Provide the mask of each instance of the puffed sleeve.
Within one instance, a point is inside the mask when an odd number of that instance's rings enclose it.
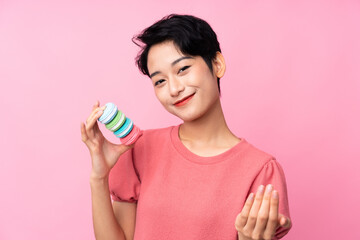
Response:
[[[251,187],[250,192],[256,193],[258,186],[262,185],[266,186],[268,184],[272,184],[275,190],[277,190],[279,194],[279,213],[280,213],[289,218],[290,218],[290,214],[289,210],[287,190],[285,175],[281,166],[277,161],[273,158],[265,164],[255,179]],[[291,228],[284,229],[286,228],[279,227],[276,231],[275,236],[273,240],[279,239],[286,235]]]
[[[109,177],[109,188],[112,200],[117,201],[124,201],[132,203],[137,202],[140,190],[140,179],[134,163],[133,156],[133,148],[132,148],[121,155],[114,167],[111,169]]]

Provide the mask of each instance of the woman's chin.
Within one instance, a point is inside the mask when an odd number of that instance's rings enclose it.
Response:
[[[198,113],[194,113],[188,112],[189,113],[179,114],[172,114],[174,115],[180,119],[185,122],[193,122],[200,119],[202,115],[203,114]]]

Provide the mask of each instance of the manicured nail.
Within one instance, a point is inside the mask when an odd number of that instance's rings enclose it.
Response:
[[[278,198],[278,193],[275,189],[272,193],[272,198]]]
[[[264,186],[262,185],[260,185],[258,189],[258,193],[262,193],[264,190]]]
[[[266,194],[270,194],[273,189],[273,187],[270,183],[268,186],[267,184],[266,190]]]
[[[250,193],[248,197],[248,200],[251,201],[254,199],[254,193]]]

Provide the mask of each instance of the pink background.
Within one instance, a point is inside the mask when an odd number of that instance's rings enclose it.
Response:
[[[139,73],[133,62],[138,49],[131,41],[131,37],[165,15],[173,12],[193,14],[207,20],[217,33],[227,64],[227,72],[221,82],[223,107],[230,127],[239,137],[243,137],[256,146],[276,156],[286,172],[293,229],[284,239],[360,239],[358,228],[360,194],[358,193],[360,180],[360,126],[360,1],[232,1],[186,0],[173,2],[165,1],[38,1],[1,0],[0,5],[0,98],[1,109],[0,140],[1,145],[0,168],[0,239],[93,239],[89,177],[91,164],[87,149],[80,139],[80,122],[86,119],[95,100],[99,99],[102,104],[112,100],[143,129],[161,127],[181,123],[178,119],[168,114],[156,100],[149,80]],[[116,141],[115,137],[106,131],[107,136]]]

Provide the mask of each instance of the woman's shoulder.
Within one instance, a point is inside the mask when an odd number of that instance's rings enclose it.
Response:
[[[169,126],[165,127],[157,128],[147,129],[143,130],[144,133],[149,134],[160,134],[158,133],[162,134],[161,133],[169,132],[176,126]]]
[[[176,126],[169,126],[167,127],[159,128],[140,130],[142,131],[142,135],[139,139],[135,144],[135,146],[143,145],[147,145],[151,143],[156,143],[163,142],[171,139],[170,138],[171,133]]]
[[[168,137],[172,130],[175,126],[168,126],[166,127],[150,129],[143,130],[143,135],[148,138],[158,137],[165,136],[163,137]]]
[[[250,143],[246,140],[245,139],[246,145],[246,150],[244,154],[245,157],[251,161],[251,164],[255,164],[261,166],[262,166],[270,162],[271,161],[276,161],[276,159],[273,154],[270,153],[258,147],[256,144]]]

